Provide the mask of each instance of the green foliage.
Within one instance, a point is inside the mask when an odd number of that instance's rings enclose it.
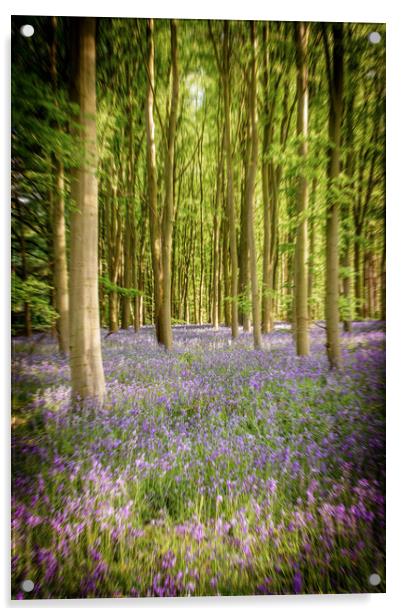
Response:
[[[79,142],[75,141],[70,130],[79,127],[74,119],[79,111],[78,106],[68,100],[66,92],[60,88],[55,93],[49,84],[44,82],[35,74],[14,70],[12,74],[11,91],[13,103],[11,117],[13,136],[12,144],[13,154],[23,159],[27,169],[41,171],[49,165],[50,156],[56,152],[65,165],[73,166],[80,159],[80,147]]]
[[[250,291],[251,290],[247,289],[244,292],[238,295],[238,306],[240,311],[245,315],[250,314],[251,312],[252,307],[252,303]]]
[[[29,276],[26,280],[22,280],[17,274],[13,272],[11,280],[11,307],[13,315],[17,316],[23,313],[25,304],[30,305],[33,329],[41,330],[50,328],[55,322],[57,318],[57,313],[50,304],[50,300],[52,287],[44,281],[38,279],[33,276]],[[16,328],[13,324],[12,333],[16,334]]]
[[[346,298],[345,296],[341,295],[338,302],[339,307],[340,319],[342,321],[352,320],[357,317],[355,317],[357,308],[362,308],[363,302],[353,297]]]
[[[241,313],[246,315],[250,313],[252,306],[252,302],[249,288],[247,289],[242,293],[236,295],[238,308]],[[231,296],[226,296],[223,301],[227,302],[232,303],[234,298]]]
[[[114,283],[106,276],[102,276],[98,278],[100,282],[103,285],[104,291],[108,294],[112,292],[116,292],[123,297],[134,298],[138,296],[144,295],[144,293],[134,288],[128,288],[122,287]]]
[[[323,317],[325,277],[325,229],[329,204],[338,204],[340,221],[339,250],[341,256],[357,247],[375,257],[377,275],[384,242],[385,26],[376,24],[383,40],[379,46],[368,42],[369,24],[345,24],[345,59],[344,102],[339,177],[328,186],[327,169],[331,143],[328,134],[329,98],[321,24],[310,24],[311,33],[308,48],[309,109],[306,159],[300,155],[301,136],[297,134],[297,72],[293,23],[270,22],[267,50],[262,37],[263,23],[258,24],[258,169],[255,184],[254,222],[259,282],[263,279],[264,201],[262,187],[262,165],[268,163],[268,204],[271,208],[272,259],[275,264],[274,317],[287,318],[288,285],[293,283],[294,269],[292,265],[297,225],[303,218],[297,215],[298,180],[302,174],[308,181],[308,251],[314,251],[311,297],[318,316]],[[227,185],[223,139],[223,91],[215,55],[222,56],[222,22],[182,20],[178,28],[180,89],[175,146],[174,221],[172,263],[172,324],[184,323],[185,312],[196,318],[201,313],[203,322],[210,317],[210,298],[214,261],[212,257],[215,225],[219,226],[219,251],[223,258]],[[13,268],[24,279],[20,250],[24,250],[25,274],[39,278],[51,276],[51,207],[54,190],[54,154],[64,164],[67,246],[69,251],[69,215],[74,207],[70,193],[71,169],[81,159],[77,105],[70,103],[70,20],[60,17],[57,22],[56,45],[56,83],[51,76],[51,23],[49,17],[33,18],[35,44],[19,35],[20,19],[12,19],[12,105],[13,213],[12,230]],[[99,196],[100,257],[106,264],[118,243],[124,243],[128,226],[136,233],[134,250],[137,261],[137,278],[129,289],[112,283],[115,272],[100,280],[106,294],[116,292],[121,297],[144,297],[144,319],[151,323],[153,279],[148,226],[146,129],[144,109],[148,80],[146,64],[146,21],[142,19],[99,18],[97,23],[96,62],[97,114],[97,172]],[[233,165],[233,187],[238,238],[242,227],[241,204],[245,189],[248,126],[247,105],[250,51],[248,23],[230,22],[230,111]],[[158,209],[163,207],[164,196],[163,175],[171,91],[170,20],[155,20],[155,98],[154,109],[158,194]],[[224,295],[230,273],[230,267],[220,269],[219,293]],[[249,295],[238,296],[239,310],[249,314],[251,306]],[[268,51],[268,87],[265,86],[263,59]],[[368,221],[375,222],[369,234]],[[341,268],[340,279],[348,275]],[[310,231],[314,223],[314,241]]]

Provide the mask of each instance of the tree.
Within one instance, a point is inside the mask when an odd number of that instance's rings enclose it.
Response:
[[[308,128],[308,79],[307,58],[309,30],[309,26],[303,22],[299,22],[295,27],[297,70],[297,93],[298,99],[297,122],[297,134],[300,139],[299,152],[301,169],[298,181],[297,206],[297,228],[295,258],[295,300],[296,350],[298,355],[309,355],[309,347],[308,324],[309,320],[308,309],[308,227],[307,223],[308,203],[308,184],[306,176]]]
[[[230,88],[230,60],[229,37],[229,21],[224,21],[223,44],[223,61],[221,67],[221,75],[223,86],[224,108],[224,145],[226,161],[227,191],[227,214],[229,229],[229,237],[231,268],[231,330],[233,339],[238,338],[238,273],[237,252],[236,219],[233,192],[233,174],[232,161],[231,138]]]
[[[65,208],[65,193],[64,166],[59,152],[53,154],[52,159],[54,186],[51,192],[53,255],[53,275],[55,298],[55,306],[58,316],[56,326],[60,353],[66,355],[68,351],[69,339],[69,307],[68,284]],[[56,43],[57,17],[51,17],[52,35],[50,49],[50,70],[52,85],[55,97],[57,93],[57,47]]]
[[[329,107],[328,129],[329,143],[327,174],[328,182],[328,200],[326,220],[326,288],[325,307],[327,342],[327,353],[330,369],[340,367],[341,361],[339,334],[339,213],[337,182],[340,171],[340,150],[343,107],[343,59],[344,55],[343,36],[343,23],[332,24],[332,56],[330,52],[327,29],[323,29],[328,85]]]
[[[262,180],[264,215],[263,273],[262,300],[262,333],[266,334],[270,332],[272,328],[272,298],[273,276],[272,249],[273,242],[272,231],[272,213],[271,200],[269,192],[269,164],[268,160],[271,128],[270,123],[270,113],[269,96],[270,92],[269,71],[269,24],[264,22],[262,31],[263,53],[263,93],[264,101],[263,106],[264,120],[262,154]]]
[[[246,186],[246,203],[249,247],[250,255],[250,271],[252,300],[253,332],[254,348],[257,349],[261,348],[260,304],[259,289],[257,273],[257,264],[254,225],[254,209],[255,187],[256,176],[258,160],[258,140],[257,117],[257,66],[256,62],[257,50],[256,23],[253,21],[250,22],[250,37],[251,51],[249,67],[249,106],[250,128],[249,137],[251,145],[250,150],[250,157],[248,163]]]
[[[105,387],[100,341],[100,331],[98,295],[98,196],[96,173],[96,62],[95,36],[96,22],[95,18],[76,18],[72,21],[74,41],[72,98],[79,106],[79,122],[78,137],[82,146],[82,159],[77,167],[72,171],[71,189],[74,205],[71,223],[70,305],[70,357],[71,379],[73,396],[86,400],[91,399],[99,404],[104,401]]]
[[[148,193],[152,262],[154,277],[155,321],[157,340],[169,350],[172,345],[171,314],[171,266],[172,238],[174,211],[174,158],[179,84],[177,42],[177,24],[175,20],[171,20],[171,54],[172,88],[168,126],[166,141],[164,180],[165,198],[162,214],[162,229],[157,197],[157,176],[155,134],[155,128],[153,112],[155,98],[154,39],[154,21],[150,18],[147,22],[147,40],[148,44],[147,67],[148,82],[146,112],[147,144]]]
[[[146,112],[147,156],[148,200],[149,214],[149,223],[151,247],[152,264],[154,279],[154,312],[156,335],[158,342],[162,340],[161,327],[161,313],[163,286],[162,276],[161,249],[161,237],[157,198],[157,175],[156,160],[155,127],[153,112],[154,106],[154,92],[155,88],[154,65],[154,20],[150,18],[147,22],[147,74],[148,78],[147,87]]]
[[[238,335],[238,262],[237,248],[236,215],[234,202],[233,185],[233,172],[231,126],[230,72],[231,67],[230,30],[230,23],[228,20],[223,23],[222,44],[222,52],[220,56],[210,22],[208,22],[210,37],[212,41],[221,82],[223,87],[224,119],[224,147],[226,166],[226,212],[229,235],[229,241],[231,272],[230,276],[231,284],[230,290],[231,314],[230,319],[232,338],[236,339]]]
[[[170,24],[171,36],[171,56],[172,88],[167,136],[167,144],[165,158],[165,171],[164,175],[165,189],[165,198],[162,227],[163,232],[162,241],[162,259],[163,277],[160,340],[168,350],[172,348],[171,305],[171,270],[172,236],[174,213],[174,164],[177,112],[179,93],[179,77],[177,43],[177,24],[176,20],[171,20]]]

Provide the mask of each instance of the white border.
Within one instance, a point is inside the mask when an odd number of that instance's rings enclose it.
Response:
[[[116,609],[144,610],[159,613],[163,610],[190,610],[195,613],[230,611],[231,614],[242,614],[251,608],[256,615],[279,609],[282,614],[297,613],[298,615],[327,613],[360,614],[377,616],[396,612],[395,608],[402,603],[398,593],[401,583],[401,531],[402,519],[400,470],[401,464],[402,414],[401,394],[398,388],[401,377],[401,355],[399,342],[402,300],[401,287],[402,274],[400,249],[402,224],[401,155],[402,134],[400,117],[402,112],[401,80],[402,38],[402,10],[398,1],[340,0],[331,3],[317,0],[283,0],[279,2],[248,0],[227,5],[217,0],[203,0],[199,2],[171,0],[151,0],[141,3],[117,0],[101,5],[96,1],[72,0],[68,2],[40,1],[16,1],[2,4],[0,26],[2,35],[1,88],[2,123],[1,168],[3,190],[0,211],[1,286],[2,298],[0,303],[2,343],[0,347],[2,355],[1,385],[0,390],[4,395],[2,406],[2,467],[8,470],[2,474],[1,543],[0,575],[3,607],[21,612],[27,609],[32,613],[41,613],[43,608],[63,608],[74,612],[89,608],[105,609],[111,612]],[[383,595],[350,595],[279,597],[198,598],[177,600],[161,599],[9,602],[9,453],[10,449],[8,416],[10,367],[9,354],[10,337],[9,308],[9,173],[9,150],[10,18],[10,14],[78,15],[156,17],[258,19],[286,20],[387,22],[387,593]]]

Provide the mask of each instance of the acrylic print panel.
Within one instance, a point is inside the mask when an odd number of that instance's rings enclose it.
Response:
[[[385,24],[223,21],[13,16],[12,22],[12,598],[47,599],[385,592],[384,452],[385,426],[385,145]]]

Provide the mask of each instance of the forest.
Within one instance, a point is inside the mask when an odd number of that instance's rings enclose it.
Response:
[[[11,207],[12,457],[12,598],[20,599],[385,592],[385,331],[386,309],[385,180],[385,24],[13,16],[11,44]]]

